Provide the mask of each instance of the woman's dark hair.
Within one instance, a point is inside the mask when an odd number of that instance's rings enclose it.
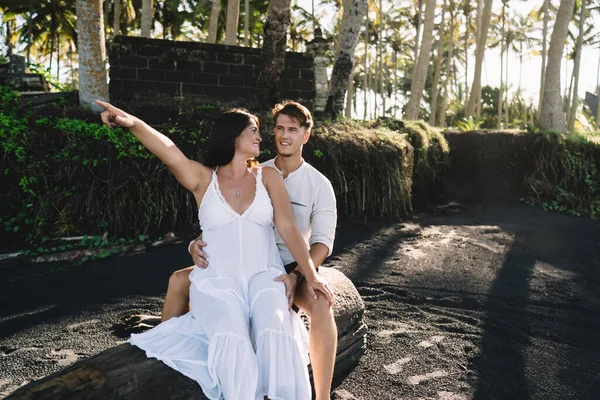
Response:
[[[218,117],[214,125],[213,130],[209,138],[203,164],[211,168],[228,164],[232,160],[235,153],[235,140],[248,125],[253,121],[259,126],[259,122],[258,117],[241,108],[236,108],[225,111],[222,115]]]

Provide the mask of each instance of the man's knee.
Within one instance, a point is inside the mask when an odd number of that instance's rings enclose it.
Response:
[[[317,293],[317,297],[316,301],[312,296],[311,297],[305,287],[299,289],[303,291],[298,298],[298,301],[296,302],[297,306],[303,309],[312,319],[319,318],[333,318],[333,308],[330,304],[326,297],[322,293]]]
[[[168,288],[169,291],[179,293],[188,293],[190,286],[190,281],[189,276],[193,268],[184,268],[186,269],[179,270],[172,273],[169,279]]]

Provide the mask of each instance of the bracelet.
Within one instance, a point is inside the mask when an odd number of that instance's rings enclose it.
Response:
[[[301,272],[297,269],[293,269],[289,274],[291,275],[295,275],[297,278],[297,279],[301,279],[303,276]]]
[[[191,252],[190,247],[191,247],[193,243],[195,243],[197,239],[195,239],[191,241],[188,246],[188,252],[191,256]]]

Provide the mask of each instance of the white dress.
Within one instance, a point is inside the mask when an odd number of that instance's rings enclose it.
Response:
[[[204,241],[208,243],[205,252],[211,257],[208,269],[194,268],[190,275],[190,295],[191,311],[183,316],[171,319],[144,333],[132,335],[128,342],[145,350],[148,357],[154,357],[199,383],[208,399],[245,400],[257,399],[306,400],[312,397],[307,367],[308,361],[308,334],[297,313],[288,310],[284,284],[273,279],[285,272],[275,241],[272,203],[262,181],[261,168],[256,177],[255,200],[241,216],[229,206],[220,192],[215,172],[202,200],[198,213]]]

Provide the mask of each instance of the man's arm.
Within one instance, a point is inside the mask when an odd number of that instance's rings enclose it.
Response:
[[[336,227],[337,223],[337,211],[335,194],[331,183],[327,180],[321,187],[317,193],[316,199],[312,209],[311,218],[311,235],[309,239],[310,253],[315,266],[319,266],[332,253]]]
[[[311,212],[311,235],[309,239],[310,248],[309,253],[315,267],[319,267],[332,252],[337,220],[336,198],[331,184],[327,179],[317,193],[316,199]]]
[[[314,265],[317,267],[321,265],[330,253],[329,248],[322,243],[317,242],[311,246],[309,252]]]

